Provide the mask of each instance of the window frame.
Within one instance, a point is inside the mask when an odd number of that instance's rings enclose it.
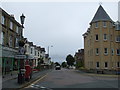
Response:
[[[120,49],[117,49],[116,52],[117,55],[120,55]]]
[[[19,28],[20,27],[16,26],[16,31],[17,35],[19,32]]]
[[[119,35],[117,36],[116,37],[116,42],[120,42],[120,35]]]
[[[14,22],[10,21],[10,29],[13,30],[13,23]]]
[[[106,28],[107,26],[107,22],[105,21],[103,21],[103,27]]]
[[[99,68],[100,67],[100,63],[98,62],[96,62],[96,68]]]
[[[95,36],[95,40],[98,41],[99,41],[99,35],[97,33]]]
[[[1,17],[1,24],[4,25],[5,25],[5,16],[3,14]]]
[[[13,45],[13,36],[11,34],[9,37],[9,47],[12,47]]]
[[[107,34],[103,34],[103,40],[106,41],[107,41]]]
[[[30,54],[33,54],[33,48],[30,49]]]
[[[104,65],[105,68],[108,68],[108,62],[105,62]]]
[[[19,39],[16,37],[15,42],[15,47],[19,47],[18,43]]]
[[[111,52],[111,54],[114,55],[114,49],[112,47]]]
[[[96,55],[99,55],[99,48],[96,48]]]
[[[120,66],[120,62],[118,60],[117,65],[118,69]]]
[[[104,55],[108,55],[108,48],[104,48]]]
[[[95,22],[95,28],[98,28],[98,22]]]

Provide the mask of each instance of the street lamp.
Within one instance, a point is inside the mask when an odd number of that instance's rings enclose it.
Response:
[[[21,17],[20,15],[20,18],[22,26],[22,28],[24,23],[25,17],[23,13]]]
[[[19,69],[18,78],[18,83],[22,84],[23,83],[25,78],[24,77],[25,70],[24,67],[25,64],[24,59],[26,58],[24,44],[25,46],[25,42],[23,38],[22,37],[23,32],[22,34],[23,30],[24,27],[23,26],[25,18],[24,14],[23,13],[21,17],[20,15],[21,25],[22,23],[21,32],[20,39],[18,43],[19,45],[19,52],[18,57],[19,55],[18,66],[18,71]]]
[[[49,45],[48,47],[48,54],[49,56]],[[53,47],[52,44],[50,47]]]

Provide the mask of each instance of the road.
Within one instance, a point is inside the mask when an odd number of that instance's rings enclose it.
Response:
[[[33,85],[37,85],[46,87],[51,88],[118,88],[118,79],[119,78],[110,76],[104,75],[106,76],[102,75],[92,75],[87,73],[79,72],[73,69],[63,69],[63,68],[60,70],[53,70],[47,74],[42,78],[41,79],[36,81],[37,82],[32,83]],[[30,88],[32,86],[30,85],[26,88]]]

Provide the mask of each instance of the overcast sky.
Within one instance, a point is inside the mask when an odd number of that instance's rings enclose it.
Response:
[[[29,41],[31,41],[36,45],[43,47],[45,47],[47,53],[47,47],[49,46],[50,53],[50,57],[51,55],[53,61],[64,61],[67,55],[70,54],[74,55],[77,50],[83,48],[84,48],[84,42],[82,34],[86,32],[87,28],[89,28],[89,24],[91,21],[97,10],[99,6],[99,2],[2,2],[1,6],[6,12],[10,14],[14,14],[15,18],[19,23],[20,21],[19,17],[23,12],[26,17],[25,19],[24,32],[24,37],[28,38]],[[118,3],[116,2],[102,2],[102,5],[113,21],[117,21],[118,19]],[[51,45],[54,47],[50,47]]]

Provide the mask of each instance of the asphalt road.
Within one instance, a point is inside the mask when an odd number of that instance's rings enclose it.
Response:
[[[63,68],[60,70],[54,70],[50,72],[40,79],[28,86],[27,88],[31,88],[32,86],[34,87],[36,85],[40,87],[43,86],[41,87],[54,88],[118,88],[118,77],[116,77],[105,75],[106,76],[102,75],[92,75],[87,73],[79,72],[73,69],[63,69]]]
[[[11,79],[6,81],[2,83],[2,86],[3,90],[5,89],[6,90],[12,89],[10,90],[14,89],[17,89],[23,87],[28,83],[30,83],[26,81],[26,82],[22,84],[18,84],[17,82],[18,78],[13,78],[15,79]],[[39,78],[37,77],[41,77],[47,73],[51,71],[52,70],[43,70],[45,71],[41,71],[33,74],[31,81],[30,79],[31,82],[35,80],[33,79]]]

